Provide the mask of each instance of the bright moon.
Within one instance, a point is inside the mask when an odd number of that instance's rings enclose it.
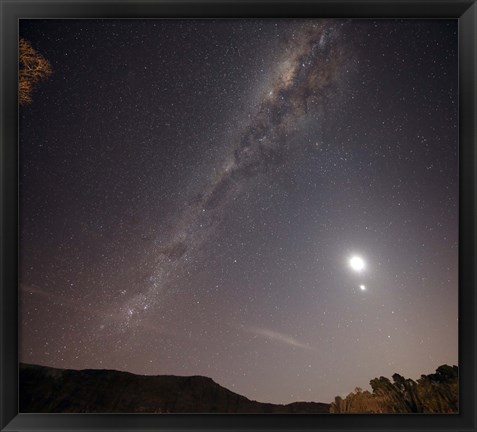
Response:
[[[364,285],[359,285],[359,288],[363,291],[365,291],[366,290],[366,286]]]
[[[363,259],[361,257],[357,256],[354,256],[350,259],[349,264],[352,269],[358,272],[362,271],[365,267],[365,263]]]

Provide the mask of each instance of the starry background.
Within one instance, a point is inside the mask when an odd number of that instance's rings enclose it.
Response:
[[[233,391],[263,402],[286,403],[299,400],[330,402],[381,375],[390,377],[395,372],[415,379],[442,364],[457,364],[458,229],[457,20],[267,20],[20,20],[20,34],[51,62],[54,74],[36,88],[32,104],[20,107],[20,361],[63,368],[109,368],[141,374],[206,375]],[[348,266],[351,255],[363,257],[367,267],[360,274]]]

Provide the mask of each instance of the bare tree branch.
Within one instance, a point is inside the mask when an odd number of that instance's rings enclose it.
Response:
[[[39,81],[48,78],[52,73],[52,69],[50,63],[39,53],[34,49],[28,41],[23,38],[20,38],[19,43],[19,101],[20,105],[28,104],[32,102],[32,93],[35,86]]]

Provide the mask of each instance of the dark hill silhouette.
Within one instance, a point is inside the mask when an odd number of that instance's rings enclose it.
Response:
[[[325,403],[305,402],[297,402],[286,405],[263,403],[250,400],[219,385],[210,378],[202,376],[191,376],[187,377],[166,375],[154,376],[143,376],[112,370],[79,370],[59,369],[36,365],[20,364],[19,373],[19,411],[25,413],[328,413],[330,405]]]

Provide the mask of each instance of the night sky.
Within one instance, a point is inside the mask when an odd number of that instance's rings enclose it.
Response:
[[[458,131],[457,20],[20,20],[20,34],[52,64],[53,76],[38,84],[31,104],[20,107],[20,361],[62,368],[108,368],[143,374],[206,375],[233,391],[263,402],[286,403],[299,400],[329,402],[382,375],[390,377],[395,372],[414,379],[433,371],[441,364],[458,364]]]

